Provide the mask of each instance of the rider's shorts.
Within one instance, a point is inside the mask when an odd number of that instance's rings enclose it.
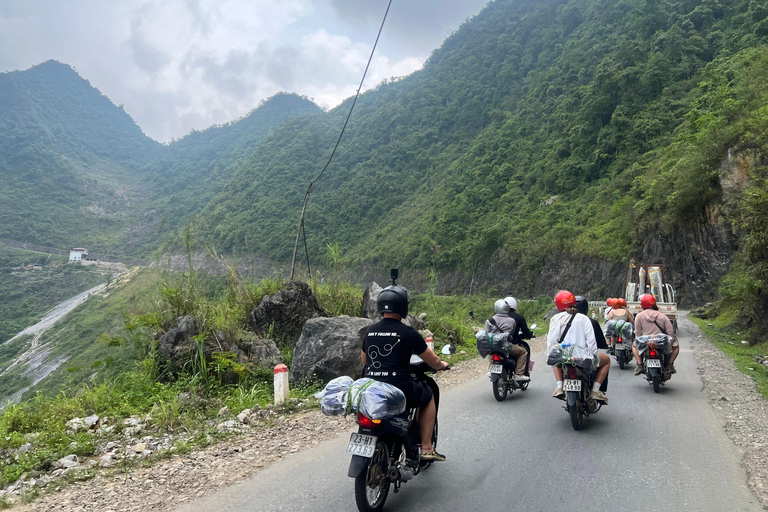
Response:
[[[406,406],[408,409],[413,408],[419,408],[428,405],[433,396],[432,389],[425,383],[420,381],[410,380],[408,382],[398,386],[404,393],[406,397]]]
[[[671,344],[672,349],[680,347],[679,346],[679,342],[676,338]]]

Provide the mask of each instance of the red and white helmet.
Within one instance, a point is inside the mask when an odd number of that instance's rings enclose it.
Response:
[[[560,290],[555,296],[555,304],[559,312],[563,312],[566,308],[576,306],[577,301],[573,293],[566,290]]]
[[[640,303],[641,301],[641,306],[643,310],[655,307],[657,302],[655,298],[652,294],[644,294],[641,298]]]

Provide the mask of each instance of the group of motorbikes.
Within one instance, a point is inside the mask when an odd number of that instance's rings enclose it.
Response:
[[[352,456],[347,476],[354,478],[356,503],[360,512],[381,512],[391,488],[397,493],[402,485],[432,464],[420,460],[420,434],[416,419],[417,409],[410,409],[401,415],[381,420],[373,420],[361,414],[357,415],[358,432],[351,435],[347,450]],[[573,428],[578,431],[583,427],[586,417],[598,412],[604,404],[589,397],[596,374],[573,363],[563,363],[564,375],[565,409],[570,416]],[[642,359],[646,369],[646,378],[656,392],[672,376],[667,368],[668,356],[666,344],[670,341],[665,334],[638,338],[642,346]],[[519,382],[514,379],[515,357],[499,351],[492,351],[489,356],[489,372],[494,398],[502,402],[511,391],[527,389],[530,381]],[[616,357],[621,369],[632,359],[632,345],[636,340],[618,335],[609,351]],[[436,405],[439,409],[439,386],[427,373],[432,371],[424,362],[412,361],[411,376],[428,384],[433,389]],[[432,441],[436,448],[438,439],[438,424],[436,418]]]

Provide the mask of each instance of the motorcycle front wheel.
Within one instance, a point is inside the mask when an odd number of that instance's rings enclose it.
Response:
[[[508,391],[508,377],[506,368],[503,368],[501,373],[496,381],[492,382],[493,386],[493,392],[494,396],[497,401],[504,401],[507,395]]]
[[[355,480],[355,495],[357,507],[360,512],[381,512],[389,492],[391,482],[386,475],[388,467],[389,451],[386,444],[382,442],[378,442],[370,462],[364,471]]]

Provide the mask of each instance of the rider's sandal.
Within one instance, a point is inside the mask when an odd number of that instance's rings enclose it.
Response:
[[[446,461],[446,457],[444,455],[440,454],[435,450],[431,452],[427,453],[422,453],[421,457],[421,461],[427,462],[431,462]]]

